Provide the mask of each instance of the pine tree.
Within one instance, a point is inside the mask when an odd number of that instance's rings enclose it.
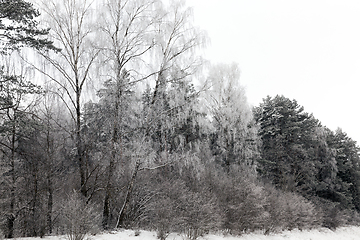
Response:
[[[341,203],[342,206],[346,208],[356,208],[359,212],[360,208],[360,163],[359,150],[360,150],[355,141],[350,138],[347,134],[340,129],[337,129],[334,134],[331,135],[329,139],[329,145],[336,150],[336,157],[335,155],[337,169],[338,171],[337,173],[336,184],[329,198],[334,201]]]
[[[260,169],[261,174],[270,178],[276,186],[284,190],[307,192],[314,190],[316,170],[311,151],[313,140],[312,134],[319,124],[317,120],[311,115],[305,112],[303,107],[300,106],[295,100],[291,100],[282,96],[277,95],[275,98],[267,97],[259,107],[255,109],[255,116],[256,120],[260,125],[259,133],[262,140],[262,157]]]
[[[43,29],[38,26],[38,22],[35,20],[40,14],[38,10],[34,8],[32,4],[23,0],[0,0],[0,29],[2,32],[0,35],[0,39],[2,47],[1,52],[2,54],[7,53],[25,46],[41,50],[53,50],[58,51],[59,49],[53,46],[52,41],[45,38],[49,32],[49,29]]]

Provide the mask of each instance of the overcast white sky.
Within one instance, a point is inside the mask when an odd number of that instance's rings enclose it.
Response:
[[[257,105],[268,95],[282,94],[286,97],[297,100],[299,104],[305,107],[305,111],[311,113],[326,126],[333,130],[340,126],[353,139],[360,143],[360,44],[360,1],[356,0],[221,0],[187,0],[187,4],[193,7],[196,25],[207,31],[211,41],[206,51],[206,57],[213,62],[238,63],[241,69],[241,84],[246,87],[247,96],[250,104]]]

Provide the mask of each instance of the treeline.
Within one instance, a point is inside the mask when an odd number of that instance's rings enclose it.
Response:
[[[157,231],[159,239],[165,239],[170,232],[178,232],[193,240],[210,231],[220,230],[235,234],[261,230],[267,233],[289,229],[305,229],[323,226],[331,228],[359,222],[360,200],[360,181],[359,150],[357,144],[340,129],[334,132],[324,126],[295,101],[282,96],[266,97],[258,107],[251,107],[247,102],[244,88],[239,84],[240,70],[236,64],[207,65],[196,53],[207,42],[204,34],[192,25],[190,10],[181,2],[173,2],[168,5],[156,0],[117,1],[113,0],[90,2],[83,0],[45,1],[39,5],[39,11],[23,0],[1,0],[0,5],[2,56],[0,103],[0,230],[6,238],[59,234],[67,234],[74,239],[83,239],[86,234],[119,228],[147,229]],[[42,13],[41,25],[35,20]]]

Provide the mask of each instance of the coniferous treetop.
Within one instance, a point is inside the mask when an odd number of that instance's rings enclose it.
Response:
[[[53,50],[57,51],[61,50],[53,46],[53,42],[46,38],[47,34],[49,33],[49,29],[39,27],[39,22],[35,20],[40,14],[38,10],[34,8],[33,4],[27,2],[22,0],[0,0],[0,30],[1,52],[3,54],[9,53],[10,51],[19,49],[26,46],[40,50]]]

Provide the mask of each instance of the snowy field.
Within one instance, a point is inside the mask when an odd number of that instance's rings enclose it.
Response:
[[[212,235],[206,235],[198,240],[286,240],[353,240],[360,240],[360,227],[343,227],[345,228],[340,228],[335,231],[332,231],[328,229],[324,229],[308,231],[292,231],[269,235],[265,236],[261,234],[250,234],[237,237],[232,236]],[[91,236],[86,239],[90,240],[157,240],[155,232],[141,231],[139,236],[135,236],[134,230],[126,230],[122,231],[105,234],[100,234],[95,236]],[[67,239],[64,235],[59,237],[31,238],[19,238],[16,240],[32,240],[36,239],[51,240],[65,240]],[[173,234],[173,235],[168,236],[167,240],[186,240],[185,236],[181,236]]]

